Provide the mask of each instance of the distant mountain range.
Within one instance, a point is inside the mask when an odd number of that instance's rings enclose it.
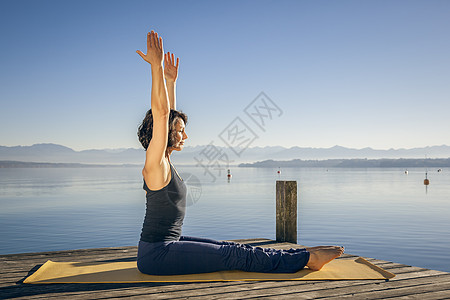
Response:
[[[430,159],[402,159],[338,159],[316,160],[301,160],[297,159],[286,161],[280,161],[268,160],[252,163],[244,163],[237,166],[242,167],[271,168],[285,168],[294,167],[313,168],[317,167],[324,168],[432,168],[430,167],[437,168],[450,167],[450,158]]]
[[[223,166],[227,160],[231,166],[243,163],[251,163],[270,160],[316,160],[339,159],[384,159],[413,158],[417,159],[432,158],[450,158],[450,146],[443,145],[409,149],[400,149],[378,150],[370,148],[355,149],[336,146],[329,148],[309,148],[295,147],[287,148],[279,146],[255,147],[237,149],[239,156],[229,148],[216,145],[203,145],[199,146],[186,146],[182,152],[174,152],[171,158],[176,164],[189,165],[195,165],[200,162],[204,164],[212,164],[217,161]],[[46,163],[114,164],[112,165],[135,164],[142,165],[145,160],[145,150],[132,148],[124,149],[90,150],[77,151],[61,145],[53,144],[36,144],[31,146],[0,146],[0,161],[12,161]]]

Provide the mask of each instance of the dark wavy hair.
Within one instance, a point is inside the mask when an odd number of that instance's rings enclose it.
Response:
[[[138,129],[138,137],[140,142],[146,151],[152,138],[153,130],[153,118],[151,109],[147,111],[146,115]],[[183,112],[171,109],[169,116],[169,127],[168,142],[167,147],[171,147],[174,143],[175,135],[176,130],[175,127],[176,122],[179,118],[183,120],[186,125],[187,123],[187,115]]]

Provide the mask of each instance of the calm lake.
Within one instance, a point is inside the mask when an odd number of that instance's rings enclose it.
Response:
[[[217,239],[262,238],[275,238],[275,180],[296,180],[298,184],[298,243],[309,246],[334,244],[345,246],[348,253],[450,272],[450,261],[448,257],[450,246],[450,170],[428,170],[430,185],[426,188],[423,184],[425,169],[409,169],[407,174],[401,169],[355,169],[285,168],[279,176],[277,169],[259,168],[231,168],[232,178],[229,183],[224,172],[215,181],[200,168],[175,165],[189,187],[188,200],[191,204],[187,209],[183,234]],[[145,210],[145,195],[140,168],[4,168],[0,170],[0,254],[118,246],[137,245]]]

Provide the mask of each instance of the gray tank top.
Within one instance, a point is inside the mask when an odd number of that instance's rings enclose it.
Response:
[[[185,184],[183,181],[174,170],[172,164],[170,164],[171,174],[171,180],[166,186],[159,190],[154,191],[149,189],[144,181],[143,189],[147,192],[146,199],[146,213],[141,234],[141,240],[150,243],[154,242],[173,241],[179,240],[181,234],[181,230],[185,214],[187,189]]]

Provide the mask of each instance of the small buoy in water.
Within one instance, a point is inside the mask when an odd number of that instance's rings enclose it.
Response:
[[[408,170],[404,170],[406,171],[403,173],[408,174]]]
[[[228,169],[227,174],[228,172],[227,177],[229,178],[233,177],[232,176],[230,172],[230,169]]]
[[[281,173],[280,167],[277,172],[278,174],[282,174]]]
[[[427,171],[426,173],[426,178],[424,180],[424,185],[427,185],[425,186],[429,185],[429,180],[427,178]]]

